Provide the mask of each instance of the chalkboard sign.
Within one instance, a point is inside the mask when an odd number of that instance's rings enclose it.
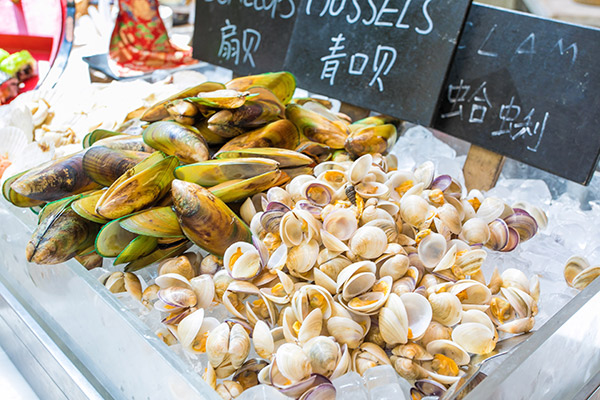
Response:
[[[196,0],[196,9],[195,26],[193,38],[193,54],[194,58],[230,69],[239,74],[251,74],[282,70],[296,16],[298,0]]]
[[[303,0],[297,11],[297,18],[284,68],[297,76],[299,87],[318,93],[332,96],[348,103],[367,108],[425,125],[430,125],[436,112],[445,77],[471,1],[464,0]]]
[[[474,4],[471,9],[442,94],[442,101],[435,125],[437,129],[483,147],[579,183],[589,184],[600,150],[600,68],[597,61],[600,50],[600,30],[586,28],[492,7]]]

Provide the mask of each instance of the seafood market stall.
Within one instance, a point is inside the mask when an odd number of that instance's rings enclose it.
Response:
[[[377,112],[395,97],[371,91],[349,106],[349,93],[335,87],[336,72],[314,77],[314,66],[308,62],[291,72],[247,72],[238,76],[209,64],[135,80],[39,91],[18,97],[2,110],[2,130],[23,138],[19,151],[32,157],[11,158],[2,183],[0,243],[0,343],[36,393],[53,398],[178,399],[229,398],[452,399],[589,399],[600,385],[599,323],[600,283],[599,179],[594,156],[566,165],[559,174],[588,186],[558,176],[548,158],[550,144],[576,152],[580,139],[564,144],[540,123],[527,127],[538,144],[524,156],[517,147],[481,144],[526,163],[480,149],[478,162],[468,141]],[[420,92],[418,106],[401,103],[389,107],[402,118],[456,131],[457,120],[440,122],[448,107]],[[440,45],[437,57],[447,57],[446,70],[428,69],[441,97],[460,67],[450,67],[453,49]],[[288,67],[287,55],[299,53],[297,37],[310,13],[306,10],[294,28],[286,58],[271,60]],[[258,51],[252,61],[261,62],[257,37],[245,26],[246,48]],[[384,71],[363,89],[383,92],[388,84]],[[520,100],[524,105],[547,100],[523,90]],[[110,45],[114,57],[128,57],[118,40]],[[576,138],[590,138],[585,128],[597,118],[592,112]],[[167,49],[169,62],[194,62]],[[389,61],[393,52],[380,43],[376,54]],[[153,56],[145,53],[130,61],[129,68]],[[468,20],[466,3],[452,10]],[[404,20],[429,15],[425,6]],[[497,13],[474,5],[470,12]],[[572,28],[577,35],[597,35],[579,28]],[[430,33],[417,23],[416,36]],[[462,27],[440,26],[456,34]],[[245,21],[238,14],[226,23]],[[586,145],[594,153],[597,140]]]

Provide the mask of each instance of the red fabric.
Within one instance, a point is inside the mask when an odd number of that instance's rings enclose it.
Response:
[[[170,41],[164,24],[158,13],[158,5],[157,0],[119,0],[119,12],[110,42],[109,57],[119,65],[140,71],[146,71],[171,68],[196,62],[191,56],[191,50],[184,50],[176,48]]]

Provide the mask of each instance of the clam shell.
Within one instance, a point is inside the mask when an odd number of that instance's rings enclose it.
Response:
[[[483,220],[487,224],[500,217],[503,213],[505,209],[505,205],[504,201],[498,198],[494,197],[488,197],[483,200],[476,213],[477,217]]]
[[[475,244],[483,244],[487,243],[490,238],[490,229],[487,222],[481,218],[472,218],[467,221],[463,225],[460,237],[468,243],[472,245]]]
[[[277,361],[277,366],[281,374],[293,383],[301,381],[309,376],[312,372],[312,368],[309,359],[299,346],[291,343],[285,343],[280,346],[276,353],[275,357]]]
[[[432,341],[427,344],[427,351],[432,354],[441,354],[446,356],[450,358],[455,361],[457,365],[465,365],[469,363],[470,357],[466,350],[456,343],[449,340],[441,339]]]
[[[400,203],[401,208],[400,211],[402,220],[411,226],[419,229],[431,215],[431,206],[421,197],[417,195],[412,195],[407,193],[402,199]]]
[[[491,291],[484,285],[479,282],[472,280],[460,280],[450,290],[451,293],[459,298],[463,304],[475,304],[480,305],[489,303],[491,299]]]
[[[342,296],[346,301],[350,301],[351,299],[364,293],[371,289],[376,280],[375,274],[371,272],[363,272],[355,274],[344,283],[342,291]]]
[[[384,341],[389,345],[402,344],[407,342],[408,338],[408,316],[404,305],[400,297],[394,293],[391,293],[386,304],[379,312],[379,327],[380,333]]]
[[[535,219],[526,211],[521,209],[515,208],[513,214],[505,218],[504,219],[508,226],[514,229],[518,232],[521,242],[527,241],[534,236],[538,229],[537,223]]]
[[[313,239],[301,245],[292,247],[288,249],[287,262],[286,264],[291,273],[297,273],[301,274],[309,271],[315,264],[317,260],[319,252],[319,243]]]
[[[245,328],[240,324],[234,324],[230,329],[228,351],[232,366],[236,369],[240,368],[246,359],[250,351],[250,338]]]
[[[592,266],[585,269],[578,274],[574,277],[572,283],[573,287],[579,290],[583,290],[594,280],[600,275],[600,266]]]
[[[181,275],[176,273],[166,273],[159,276],[155,278],[155,282],[161,289],[165,289],[172,286],[185,288],[192,289],[192,287],[188,279]]]
[[[421,240],[418,246],[418,254],[421,261],[427,268],[434,268],[443,258],[446,252],[447,246],[446,239],[440,233],[431,233]]]
[[[522,271],[515,268],[509,268],[501,274],[502,283],[502,287],[507,288],[512,287],[517,288],[529,294],[529,281],[526,275]]]
[[[401,278],[406,272],[409,266],[409,259],[406,255],[402,254],[394,254],[386,257],[379,268],[379,277],[389,276],[395,281]]]
[[[354,185],[362,181],[367,174],[373,162],[373,158],[371,154],[365,154],[357,159],[352,165],[348,171],[348,181]]]
[[[211,275],[205,274],[194,278],[190,279],[190,284],[196,294],[197,302],[196,304],[198,308],[206,308],[210,306],[215,296],[215,287],[213,279]]]
[[[452,332],[452,340],[471,353],[478,354],[485,354],[491,352],[494,348],[496,343],[494,339],[494,333],[485,326],[479,323],[470,322],[458,325]]]
[[[378,198],[385,199],[388,195],[390,190],[388,186],[383,183],[377,182],[361,182],[355,186],[355,192],[365,199],[374,198]]]
[[[420,165],[414,170],[414,174],[417,182],[423,183],[424,188],[429,188],[433,181],[435,169],[435,165],[430,161],[426,161]]]
[[[418,339],[424,334],[432,320],[433,314],[431,306],[425,297],[415,293],[405,293],[400,297],[406,309],[409,329],[408,336],[409,339]]]
[[[331,338],[322,336],[318,336],[306,342],[303,347],[303,350],[310,360],[313,372],[327,377],[331,376],[338,364],[339,359],[343,356],[339,345]]]
[[[440,293],[433,293],[429,295],[428,299],[431,305],[433,315],[432,319],[447,326],[452,326],[456,324],[461,320],[462,308],[460,300],[453,294],[446,292]]]
[[[363,329],[359,324],[350,318],[338,316],[333,316],[327,320],[327,330],[336,340],[336,341],[342,345],[346,345],[351,349],[357,348],[360,344],[366,332]]]
[[[374,226],[363,226],[356,231],[350,240],[349,247],[353,253],[367,259],[374,259],[380,256],[385,250],[388,244],[386,233],[381,229]]]
[[[463,312],[461,320],[461,324],[472,323],[477,323],[483,325],[493,333],[495,333],[495,328],[493,323],[487,314],[482,311],[474,309],[472,309]]]
[[[516,319],[499,326],[497,330],[513,334],[523,333],[532,330],[535,324],[535,319],[532,317],[525,317],[527,318]]]
[[[269,328],[267,324],[264,321],[260,320],[255,324],[253,332],[252,339],[256,353],[261,357],[265,359],[271,359],[272,356],[275,350],[275,345],[273,337]]]
[[[434,268],[433,272],[437,272],[447,270],[451,268],[455,264],[456,260],[457,252],[457,244],[452,244],[451,246]],[[447,243],[446,246],[450,244],[451,243]]]
[[[206,351],[209,361],[214,368],[218,368],[220,364],[224,361],[228,353],[230,330],[229,325],[225,322],[223,322],[209,333],[206,342]]]
[[[443,325],[435,321],[432,321],[423,336],[420,340],[420,342],[423,346],[427,346],[431,342],[435,340],[444,339],[451,339],[452,328]]]
[[[316,206],[323,207],[330,203],[333,198],[335,190],[327,184],[323,182],[314,181],[306,184],[303,191],[305,197],[309,201]]]
[[[581,272],[590,266],[589,262],[584,257],[576,256],[571,256],[567,261],[564,267],[564,271],[563,272],[565,280],[569,286],[573,287],[573,281],[575,277]]]
[[[343,241],[349,240],[359,227],[356,219],[356,214],[350,209],[343,208],[329,213],[325,218],[323,224],[323,229]]]
[[[490,233],[490,238],[485,244],[485,246],[497,251],[502,250],[508,244],[509,236],[509,232],[508,227],[505,221],[501,219],[496,219],[488,224]]]

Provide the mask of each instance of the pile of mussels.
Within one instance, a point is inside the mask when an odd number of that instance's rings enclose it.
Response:
[[[353,122],[344,114],[332,112],[326,100],[292,99],[296,81],[290,73],[280,72],[233,79],[224,85],[207,81],[147,108],[139,123],[141,128],[119,132],[97,130],[84,137],[84,150],[9,178],[2,187],[5,198],[19,207],[41,207],[38,226],[26,248],[27,260],[42,264],[54,264],[75,257],[89,269],[102,264],[102,257],[114,258],[113,264],[126,264],[123,272],[114,272],[104,283],[112,292],[128,292],[148,306],[164,313],[162,338],[168,343],[179,342],[188,351],[209,356],[204,378],[223,398],[232,398],[258,383],[270,384],[289,397],[308,399],[335,397],[331,380],[353,370],[362,375],[367,368],[389,364],[403,377],[414,382],[413,399],[440,394],[460,379],[472,355],[490,353],[501,337],[533,329],[539,293],[538,277],[529,278],[513,267],[486,279],[480,269],[489,251],[509,251],[530,238],[546,223],[544,212],[523,202],[518,208],[474,190],[469,193],[449,175],[436,176],[433,163],[427,162],[410,171],[397,170],[398,158],[386,153],[394,144],[401,121],[385,116],[374,116]],[[160,261],[159,275],[145,290],[134,271]],[[223,322],[204,314],[219,303],[232,315]],[[194,244],[209,254],[184,253]],[[252,347],[260,358],[248,358]]]

